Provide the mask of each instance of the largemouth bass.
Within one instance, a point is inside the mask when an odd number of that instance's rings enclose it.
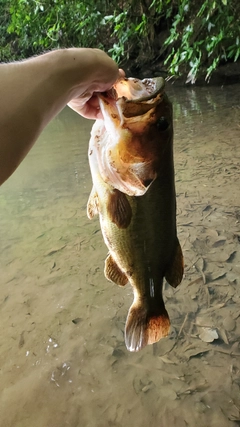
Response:
[[[102,234],[109,251],[105,264],[104,272],[107,279],[121,286],[125,285],[129,282],[133,287],[134,300],[129,310],[125,328],[125,341],[127,349],[131,351],[138,351],[148,344],[153,344],[169,334],[170,321],[162,296],[162,289],[164,276],[171,286],[176,287],[181,282],[183,274],[183,256],[177,236],[176,221],[176,203],[173,156],[173,135],[172,106],[164,91],[164,79],[159,78],[142,80],[134,79],[124,79],[119,81],[112,90],[98,96],[104,120],[97,120],[93,126],[89,147],[89,162],[92,176],[93,188],[89,198],[87,210],[89,219],[99,213]]]

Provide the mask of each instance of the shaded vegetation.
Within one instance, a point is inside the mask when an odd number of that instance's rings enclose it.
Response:
[[[118,62],[123,66],[128,62],[136,72],[148,64],[157,63],[171,75],[180,75],[187,72],[187,80],[194,83],[200,71],[204,71],[207,80],[219,64],[228,61],[236,61],[240,56],[240,39],[239,35],[240,21],[240,0],[178,0],[128,0],[120,2],[115,0],[86,0],[81,2],[74,0],[0,0],[0,32],[1,44],[0,61],[24,58],[54,48],[75,46],[98,47],[105,50]]]

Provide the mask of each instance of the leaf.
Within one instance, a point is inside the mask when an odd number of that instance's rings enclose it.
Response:
[[[189,387],[185,390],[179,394],[190,394],[192,393],[204,391],[208,389],[209,388],[209,384],[206,382],[204,382],[204,383],[196,385],[193,385]]]
[[[211,282],[224,277],[226,276],[226,271],[223,271],[219,270],[210,274],[210,278]]]
[[[66,247],[66,244],[58,248],[54,248],[46,253],[45,256],[50,256],[60,251]]]
[[[206,234],[212,237],[217,239],[219,237],[218,234],[217,230],[213,229],[208,229],[210,228],[206,229]]]
[[[220,330],[219,328],[219,332],[220,336],[226,345],[230,345],[229,344],[228,338],[226,332],[222,327]]]
[[[216,330],[217,329],[207,328],[203,328],[202,332],[199,334],[199,338],[204,342],[208,343],[212,342],[217,339],[219,338],[218,334]]]
[[[186,355],[187,359],[188,360],[189,360],[194,357],[202,356],[205,353],[211,350],[208,348],[199,349],[201,348],[195,348],[190,350],[188,350]]]
[[[238,48],[235,55],[234,60],[235,63],[240,55],[240,49]]]
[[[224,245],[226,241],[226,237],[225,237],[222,236],[218,238],[212,245],[212,247],[216,248],[217,247],[223,246]]]
[[[223,321],[223,325],[226,330],[227,331],[229,332],[235,329],[236,325],[236,323],[232,316],[230,315],[229,315],[225,317]]]
[[[202,272],[203,272],[205,264],[204,260],[202,257],[200,258],[196,261],[195,266],[197,270],[197,271]]]
[[[151,382],[142,388],[142,392],[146,393],[147,392],[153,388],[154,387],[154,383],[152,382]]]
[[[209,261],[218,262],[232,262],[236,254],[236,252],[234,249],[233,251],[231,247],[229,247],[225,250],[221,252],[220,251],[216,253],[209,253]]]
[[[169,364],[177,364],[175,362],[170,359],[166,356],[161,356],[159,357],[164,363]]]

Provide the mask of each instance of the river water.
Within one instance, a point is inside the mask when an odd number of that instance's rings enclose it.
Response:
[[[176,186],[178,209],[178,233],[185,257],[185,275],[182,283],[176,290],[165,285],[164,297],[172,324],[170,336],[136,354],[127,352],[124,342],[124,326],[128,309],[132,301],[132,290],[128,284],[123,290],[106,281],[103,273],[104,261],[107,251],[102,239],[98,219],[88,220],[85,207],[92,187],[87,155],[91,123],[67,108],[47,127],[30,153],[15,173],[1,188],[0,197],[1,274],[0,287],[0,425],[6,427],[120,427],[124,426],[181,427],[234,427],[240,424],[240,194],[240,86],[189,88],[176,88],[168,84],[168,92],[174,108]]]

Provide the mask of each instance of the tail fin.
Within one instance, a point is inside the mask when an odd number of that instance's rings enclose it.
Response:
[[[167,336],[169,332],[170,326],[170,322],[169,317],[164,305],[163,300],[156,308],[155,304],[153,309],[142,302],[138,301],[133,303],[129,310],[125,328],[125,340],[126,346],[129,351],[135,352],[140,350],[147,345],[157,342],[162,338]]]

